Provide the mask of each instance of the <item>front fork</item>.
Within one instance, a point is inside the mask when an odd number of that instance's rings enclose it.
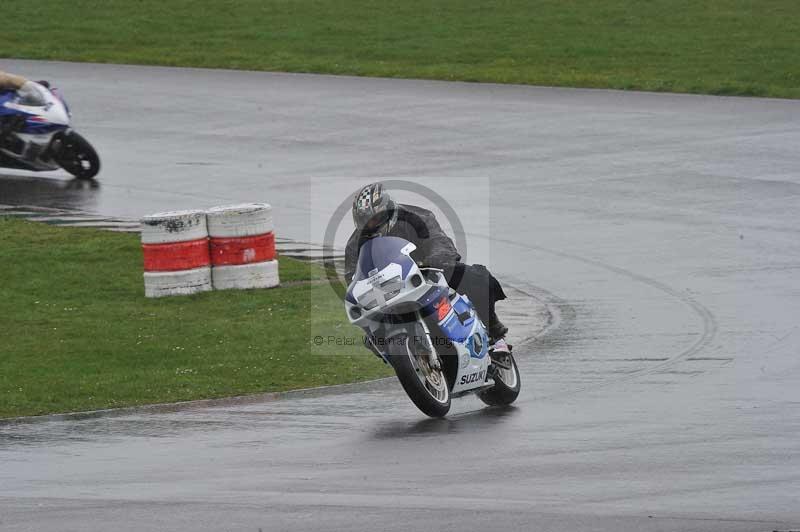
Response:
[[[436,369],[441,369],[441,362],[433,345],[433,344],[428,327],[420,312],[418,311],[414,314],[417,319],[415,326],[415,332],[413,340],[415,341],[419,339],[418,347],[422,350],[427,351],[428,361],[431,368]]]
[[[441,369],[441,361],[433,345],[429,329],[419,310],[415,314],[416,320],[411,328],[409,326],[407,341],[415,342],[415,348],[419,354],[427,356],[427,360],[430,367],[434,369]],[[367,335],[367,347],[377,356],[382,359],[385,363],[390,364],[384,353],[384,350],[379,348],[375,343],[373,333],[365,328],[365,332]]]

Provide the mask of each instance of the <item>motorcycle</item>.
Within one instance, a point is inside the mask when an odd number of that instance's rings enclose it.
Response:
[[[420,267],[411,255],[417,246],[403,238],[379,236],[366,241],[360,249],[356,272],[345,294],[345,308],[349,321],[365,331],[368,345],[384,362],[392,366],[402,386],[412,401],[422,412],[431,417],[444,417],[450,409],[451,399],[475,393],[487,405],[508,405],[516,400],[520,391],[520,376],[513,354],[490,354],[487,331],[469,298],[450,288],[441,269]]]
[[[18,91],[0,91],[0,167],[38,171],[50,171],[62,168],[79,179],[93,179],[100,171],[100,159],[92,145],[83,137],[70,127],[71,114],[67,104],[56,90],[36,82],[28,82]]]

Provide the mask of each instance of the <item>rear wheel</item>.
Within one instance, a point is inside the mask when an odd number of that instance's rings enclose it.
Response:
[[[75,131],[69,131],[54,142],[54,158],[59,165],[78,179],[92,179],[100,172],[100,160],[98,154],[88,141]]]
[[[497,406],[508,405],[514,402],[518,397],[521,387],[519,371],[512,353],[507,354],[493,358],[492,363],[494,367],[494,377],[495,385],[487,390],[477,393],[478,397],[486,404],[492,406]]]
[[[431,417],[443,417],[448,413],[451,402],[449,385],[444,373],[441,368],[432,367],[428,348],[411,339],[406,335],[400,335],[392,338],[389,344],[389,358],[401,384],[410,398],[421,411]]]

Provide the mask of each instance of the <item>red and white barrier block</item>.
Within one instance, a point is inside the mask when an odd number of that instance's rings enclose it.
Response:
[[[211,208],[206,212],[208,227],[212,282],[214,289],[239,289],[270,288],[280,285],[271,206],[267,204],[244,204]]]
[[[212,290],[210,261],[206,215],[202,210],[160,213],[146,216],[141,221],[141,238],[144,257],[144,270],[145,296],[150,298],[174,295],[185,295]]]

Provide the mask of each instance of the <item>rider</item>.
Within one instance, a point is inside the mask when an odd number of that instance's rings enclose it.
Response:
[[[0,90],[18,90],[23,87],[24,84],[29,81],[24,77],[0,71]]]
[[[25,124],[25,118],[20,115],[13,115],[9,117],[0,117],[0,148],[11,146],[13,141],[13,133],[22,129]],[[8,90],[19,91],[23,90],[29,80],[24,77],[0,71],[0,91]]]
[[[495,311],[495,302],[507,298],[496,278],[483,265],[467,265],[460,262],[461,258],[453,242],[444,232],[431,211],[415,206],[395,203],[380,183],[372,183],[362,188],[353,200],[352,213],[356,228],[347,243],[345,254],[345,278],[349,284],[355,273],[360,247],[367,240],[376,236],[394,236],[403,238],[415,244],[417,249],[412,254],[419,265],[443,269],[449,285],[460,292],[466,294],[473,303],[480,318],[487,326],[491,349],[495,353],[508,352],[509,348],[504,339],[508,329],[500,321]]]
[[[14,149],[15,140],[13,133],[20,131],[25,127],[25,117],[18,114],[5,117],[0,117],[0,148],[4,147]],[[33,92],[36,90],[31,81],[21,76],[0,71],[0,92],[5,91],[17,91],[18,94],[22,95]],[[36,83],[50,89],[49,81],[41,80]]]

